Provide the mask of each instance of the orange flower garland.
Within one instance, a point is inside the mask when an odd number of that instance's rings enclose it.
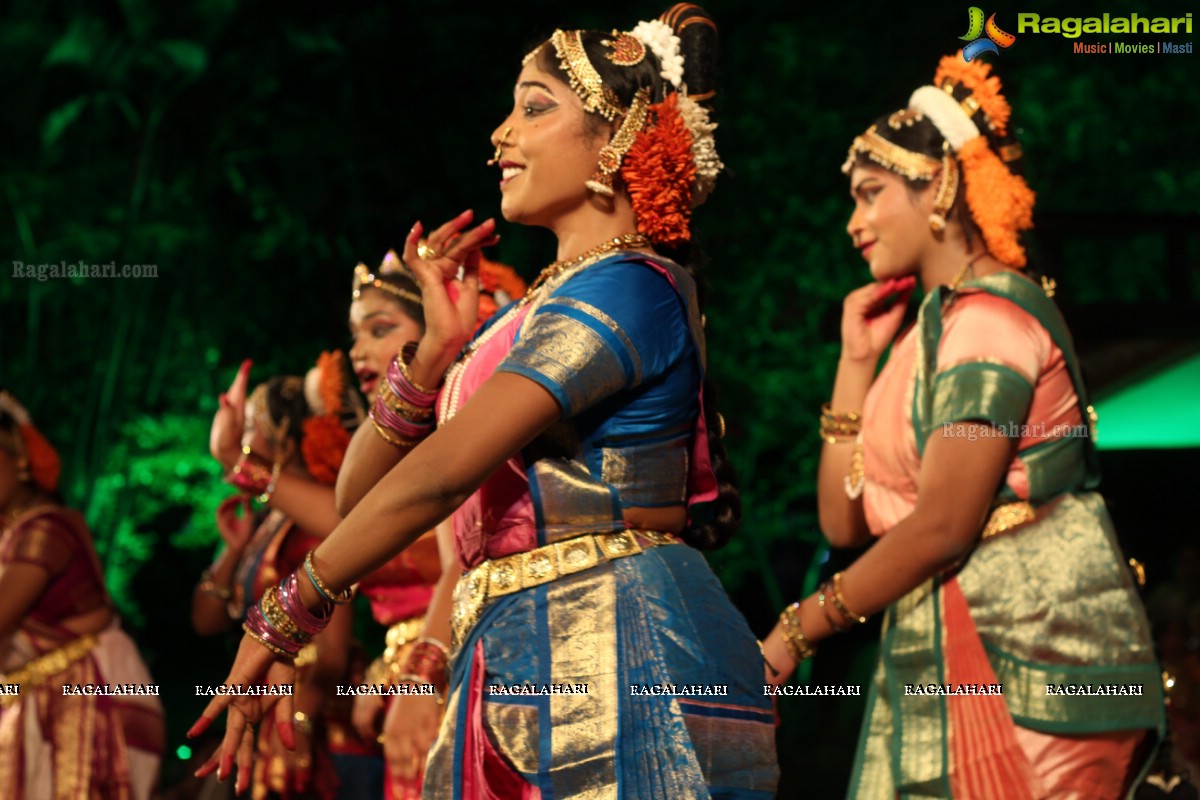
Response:
[[[318,393],[325,410],[323,414],[311,416],[303,422],[302,454],[309,472],[315,480],[327,485],[334,485],[351,438],[340,419],[345,388],[342,366],[343,355],[340,351],[322,352],[317,361],[318,379]]]
[[[319,482],[328,485],[334,485],[351,438],[349,434],[335,415],[322,415],[307,418],[303,424],[304,439],[302,443],[302,451],[306,466],[311,476]]]
[[[1005,135],[1011,114],[1011,107],[1001,93],[1002,87],[1000,79],[991,75],[991,66],[977,59],[968,62],[964,61],[960,50],[956,56],[945,56],[940,60],[933,83],[941,88],[946,78],[969,89],[979,106],[987,117],[992,129],[1000,136]]]
[[[690,241],[690,217],[696,168],[692,151],[693,138],[679,111],[676,93],[671,93],[661,102],[650,107],[649,124],[638,135],[624,159],[620,174],[630,194],[637,221],[638,230],[649,237],[654,244],[676,246]]]
[[[980,229],[989,252],[999,260],[1013,267],[1022,268],[1026,263],[1026,255],[1018,240],[1018,233],[1033,226],[1032,216],[1035,194],[1020,176],[1013,175],[989,146],[985,137],[977,136],[964,144],[957,153],[963,168],[966,200],[972,217]]]

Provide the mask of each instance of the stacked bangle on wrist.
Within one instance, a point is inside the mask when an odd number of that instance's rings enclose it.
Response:
[[[299,595],[297,574],[292,573],[278,586],[269,587],[260,600],[248,610],[243,627],[247,633],[277,655],[294,660],[306,644],[324,629],[332,615],[333,607],[332,603],[324,603],[318,612],[311,611],[304,606]]]
[[[817,594],[819,605],[827,620],[835,631],[841,632],[849,629],[855,624],[861,624],[866,622],[868,617],[856,613],[848,607],[842,594],[841,588],[842,572],[837,572],[832,578],[821,585]]]
[[[812,657],[816,654],[816,648],[808,643],[804,635],[798,613],[800,603],[796,602],[784,609],[780,616],[780,622],[782,626],[784,643],[793,660],[797,665]]]
[[[386,441],[394,446],[408,448],[414,447],[432,432],[434,425],[434,406],[437,396],[437,389],[427,389],[414,382],[407,367],[416,351],[416,343],[409,343],[404,346],[390,365],[370,415],[371,420],[378,434]]]
[[[833,411],[829,403],[825,403],[821,409],[820,434],[827,443],[834,444],[840,441],[851,441],[861,432],[862,417],[859,412]]]

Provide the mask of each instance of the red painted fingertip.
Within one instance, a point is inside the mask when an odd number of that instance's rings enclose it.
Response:
[[[915,288],[917,280],[916,276],[911,275],[895,280],[895,291],[903,292]]]
[[[292,725],[284,721],[276,722],[277,733],[281,742],[288,750],[295,750],[295,740]]]
[[[199,720],[192,726],[186,734],[187,738],[193,738],[203,733],[212,722],[211,718],[201,716]]]

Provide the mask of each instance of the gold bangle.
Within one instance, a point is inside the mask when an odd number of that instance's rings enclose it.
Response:
[[[405,359],[406,350],[410,349],[412,354],[409,358],[415,357],[416,351],[416,347],[410,348],[406,345],[395,355],[399,370],[402,375],[418,393],[433,395],[437,393],[440,387],[440,380],[438,388],[427,388],[416,382],[411,375],[408,364]]]
[[[227,602],[231,599],[233,594],[231,586],[224,586],[218,585],[215,581],[211,568],[206,568],[201,575],[201,581],[198,585],[198,588],[201,592],[212,595],[223,601]]]
[[[855,613],[849,610],[844,601],[842,596],[840,583],[842,572],[834,573],[832,582],[833,590],[833,594],[832,599],[835,607],[844,617],[860,624],[867,622],[867,617]]]
[[[243,630],[253,639],[268,650],[290,662],[293,658],[292,654],[286,652],[275,645],[267,641],[254,631],[250,627],[247,623],[243,623]]]
[[[394,434],[382,426],[375,420],[373,415],[371,415],[371,421],[377,433],[385,442],[396,447],[406,449],[411,449],[415,447],[418,442],[414,440],[405,439]]]
[[[815,647],[809,644],[803,633],[798,614],[799,602],[795,602],[781,612],[780,621],[783,626],[783,635],[785,644],[794,661],[798,664],[812,657],[817,653]]]
[[[851,625],[844,621],[838,621],[827,604],[827,595],[830,591],[830,585],[827,581],[819,587],[817,596],[819,606],[833,629],[838,632],[843,632],[850,629]]]
[[[313,562],[314,551],[309,551],[305,558],[304,567],[308,576],[323,599],[336,605],[343,605],[350,602],[354,597],[354,586],[349,587],[337,594],[333,593],[319,575]]]
[[[385,389],[381,396],[384,398],[384,402],[393,410],[406,419],[415,423],[422,423],[432,419],[434,412],[433,407],[422,407],[414,405],[398,395],[385,380],[384,385]]]
[[[855,437],[861,431],[862,421],[862,415],[857,412],[836,412],[831,409],[829,403],[824,403],[821,409],[820,426],[821,436],[829,443],[834,444],[839,437]]]

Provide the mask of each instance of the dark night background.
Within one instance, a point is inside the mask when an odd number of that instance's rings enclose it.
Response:
[[[507,114],[520,57],[555,27],[628,27],[665,9],[640,1],[565,5],[535,0],[468,6],[443,0],[332,6],[207,0],[174,3],[13,1],[0,10],[0,254],[22,264],[73,262],[157,265],[157,279],[35,281],[12,277],[0,262],[0,382],[23,400],[65,458],[64,495],[87,513],[123,615],[163,689],[170,730],[165,780],[178,779],[183,732],[202,706],[191,687],[223,678],[230,650],[192,636],[187,613],[191,589],[216,546],[212,509],[227,490],[206,450],[209,420],[240,359],[254,357],[256,377],[306,370],[322,349],[349,346],[345,320],[353,265],[376,264],[417,218],[433,224],[471,206],[481,218],[498,213],[497,173],[485,167],[492,128]],[[715,0],[705,5],[722,27],[718,146],[729,171],[696,222],[709,258],[708,344],[747,507],[743,534],[711,560],[757,632],[765,633],[780,608],[850,556],[821,550],[814,505],[818,410],[832,384],[841,296],[868,278],[844,231],[851,206],[839,167],[852,137],[931,78],[938,58],[957,49],[970,4],[809,4]],[[1005,83],[1038,201],[1031,253],[1036,267],[1053,277],[1098,397],[1134,384],[1159,366],[1197,353],[1200,285],[1200,55],[1078,55],[1062,35],[1018,34],[1016,45],[991,59]],[[1200,462],[1194,433],[1155,449],[1105,450],[1106,491],[1128,552],[1148,564],[1152,590],[1170,591],[1175,566],[1198,530],[1188,499]],[[792,699],[780,702],[781,797],[838,797],[844,790],[863,703]],[[1178,16],[1197,9],[1195,2],[1030,2],[984,7],[1014,34],[1017,14]],[[865,684],[874,659],[871,631],[823,647],[813,681]],[[531,277],[554,256],[549,234],[502,224],[503,241],[493,254]],[[1197,408],[1197,394],[1183,390],[1145,407],[1147,424],[1165,407]],[[1197,41],[1181,35],[1085,35],[1080,41]],[[1196,668],[1195,629],[1186,663]]]

